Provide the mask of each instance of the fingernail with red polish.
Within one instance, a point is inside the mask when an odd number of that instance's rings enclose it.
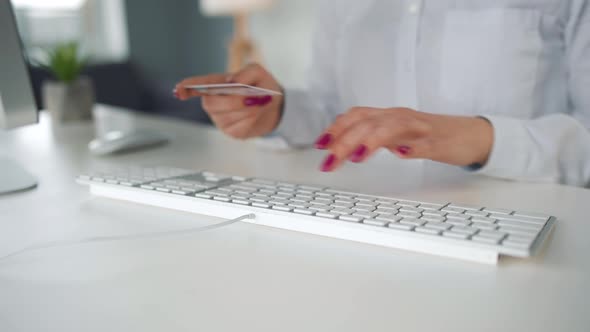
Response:
[[[254,97],[246,97],[248,98],[244,98],[243,102],[245,106],[254,106],[259,104],[259,102],[258,98]]]
[[[318,149],[325,149],[331,141],[332,139],[332,135],[328,133],[325,133],[318,138],[315,143],[315,147]]]
[[[397,148],[397,152],[400,154],[404,156],[409,154],[411,150],[411,148],[407,146],[400,146]]]
[[[330,154],[324,161],[320,169],[323,172],[327,172],[331,171],[335,163],[336,159],[335,155],[334,154]]]
[[[362,161],[364,157],[367,150],[367,147],[363,144],[362,144],[357,147],[357,148],[351,155],[349,158],[350,161],[357,163]]]
[[[272,101],[272,96],[268,95],[266,96],[264,96],[260,97],[258,101],[260,106],[263,106],[267,104]]]

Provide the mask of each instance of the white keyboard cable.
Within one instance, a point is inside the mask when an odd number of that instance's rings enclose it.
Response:
[[[37,250],[82,244],[110,242],[125,240],[135,240],[152,239],[177,236],[188,235],[227,226],[241,221],[247,219],[255,219],[255,214],[250,213],[233,219],[210,225],[194,228],[157,232],[153,232],[127,235],[99,236],[77,239],[61,241],[52,241],[29,246],[0,257],[0,262],[12,257],[28,252]]]

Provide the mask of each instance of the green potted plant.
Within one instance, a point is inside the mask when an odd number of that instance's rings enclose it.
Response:
[[[53,80],[48,80],[43,83],[42,90],[44,107],[50,112],[53,123],[59,123],[71,121],[92,119],[92,111],[95,99],[94,88],[92,81],[87,77],[80,75],[88,60],[80,55],[78,45],[75,41],[56,45],[52,50],[48,51],[45,61],[40,62],[40,65],[48,70],[54,78]]]

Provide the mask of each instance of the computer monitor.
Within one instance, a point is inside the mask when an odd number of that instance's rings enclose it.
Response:
[[[10,0],[0,0],[0,121],[0,130],[16,128],[22,126],[36,123],[38,119],[37,106],[35,102],[27,67],[16,24],[15,14]],[[36,187],[36,179],[21,166],[7,157],[0,155],[0,194],[4,194]]]

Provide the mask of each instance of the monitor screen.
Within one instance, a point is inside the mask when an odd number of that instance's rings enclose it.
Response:
[[[21,43],[16,24],[14,12],[10,0],[0,0],[0,48],[2,51],[0,53],[0,129],[8,129],[36,123],[38,118],[37,106],[35,102],[28,71]]]

